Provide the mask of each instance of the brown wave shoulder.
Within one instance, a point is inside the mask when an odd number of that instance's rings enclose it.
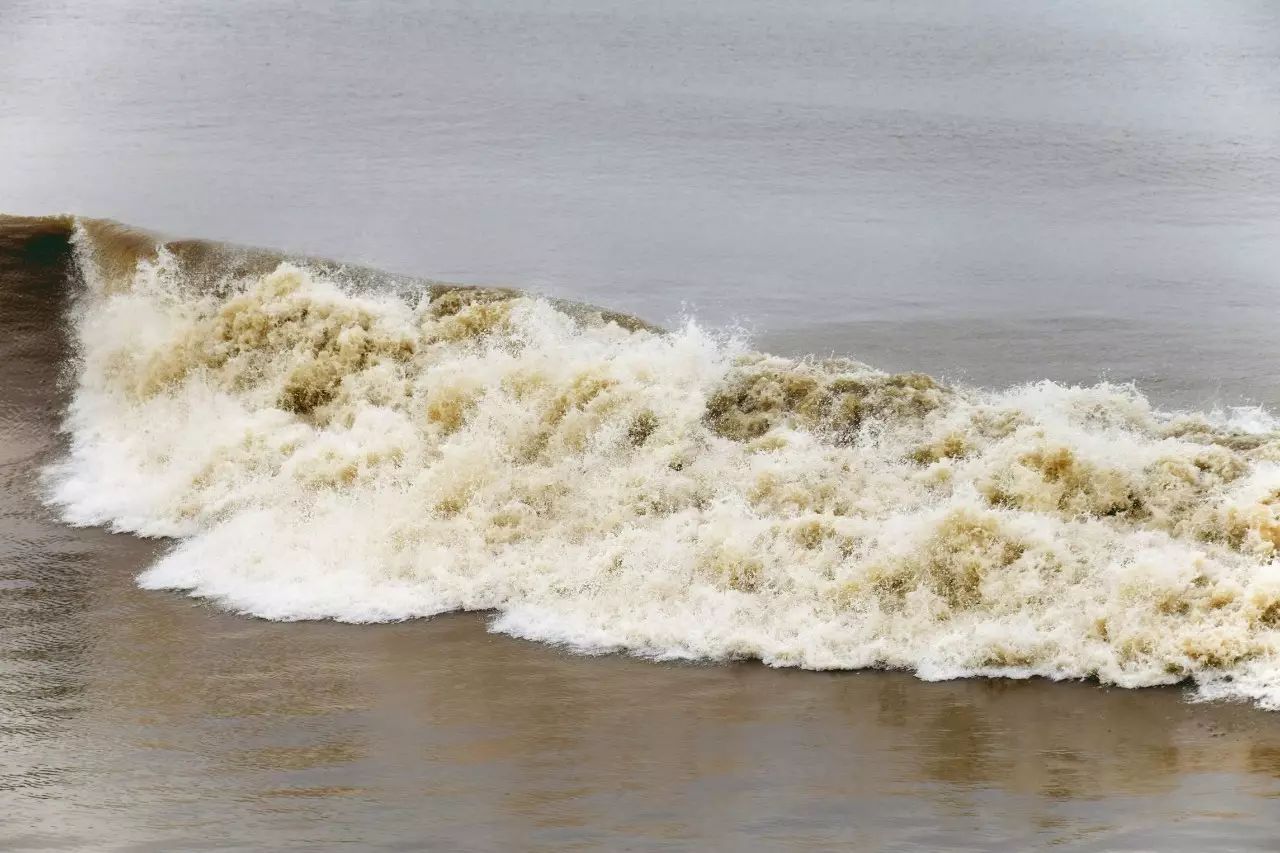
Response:
[[[70,239],[74,226],[74,218],[67,216],[25,217],[0,214],[0,273],[8,291],[50,281],[50,273],[58,273],[66,270],[71,254]]]
[[[156,260],[163,249],[177,259],[186,278],[197,286],[215,287],[220,282],[269,273],[283,262],[291,262],[357,284],[376,284],[408,296],[421,294],[425,290],[431,303],[463,305],[478,300],[506,299],[521,295],[525,292],[511,287],[462,284],[391,273],[362,265],[256,247],[200,239],[172,238],[154,231],[106,219],[60,215],[37,217],[0,214],[0,261],[10,273],[26,265],[66,264],[77,226],[90,238],[84,250],[102,280],[117,281],[129,278],[140,262]],[[587,304],[557,299],[549,300],[557,309],[586,324],[613,323],[629,331],[661,332],[660,328],[635,316]]]

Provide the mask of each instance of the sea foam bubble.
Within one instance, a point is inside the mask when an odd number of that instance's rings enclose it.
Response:
[[[1125,687],[1192,682],[1203,696],[1245,698],[1280,709],[1280,436],[1267,412],[1162,414],[1128,386],[1067,387],[1047,381],[997,392],[945,386],[922,374],[889,375],[853,361],[779,359],[689,322],[666,333],[509,291],[461,288],[386,289],[294,263],[198,283],[164,247],[123,273],[105,274],[93,262],[92,233],[80,230],[85,285],[72,322],[78,351],[75,392],[66,417],[70,452],[48,470],[49,499],[69,522],[176,539],[174,547],[139,578],[145,588],[186,590],[232,610],[270,619],[401,620],[457,610],[494,610],[493,629],[593,653],[621,651],[661,659],[758,659],[768,664],[819,669],[904,668],[930,679],[974,676],[1089,678]]]

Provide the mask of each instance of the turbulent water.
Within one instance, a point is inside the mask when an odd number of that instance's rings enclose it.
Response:
[[[686,323],[666,332],[625,316],[512,291],[415,282],[342,266],[158,238],[95,220],[48,220],[74,246],[72,394],[64,424],[70,449],[44,473],[46,496],[68,522],[176,540],[138,580],[144,588],[184,590],[235,611],[276,620],[391,621],[465,610],[494,610],[492,629],[592,653],[621,651],[661,659],[749,659],[811,669],[903,668],[927,679],[983,676],[1085,678],[1129,688],[1190,681],[1204,698],[1233,697],[1280,709],[1280,431],[1264,410],[1167,414],[1129,386],[1070,387],[1045,381],[994,392],[947,385],[921,374],[889,374],[850,360],[787,359],[754,351],[743,336]]]

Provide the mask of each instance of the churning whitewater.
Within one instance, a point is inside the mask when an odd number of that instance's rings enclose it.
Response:
[[[1242,697],[1280,709],[1280,433],[1262,412],[1251,425],[1214,416],[1161,414],[1129,386],[1070,387],[1044,382],[996,393],[946,386],[919,374],[889,375],[847,360],[790,360],[753,352],[743,340],[687,324],[671,333],[510,291],[448,287],[389,287],[335,268],[285,263],[199,275],[162,243],[120,262],[102,227],[81,222],[76,235],[82,284],[72,323],[78,354],[67,422],[69,454],[48,471],[48,497],[71,523],[178,539],[174,548],[139,578],[145,588],[185,590],[239,612],[272,619],[399,620],[457,610],[494,610],[494,630],[595,652],[621,651],[663,659],[757,658],[768,664],[818,669],[907,668],[930,680],[970,675],[1096,679],[1128,688],[1192,680],[1204,697]]]

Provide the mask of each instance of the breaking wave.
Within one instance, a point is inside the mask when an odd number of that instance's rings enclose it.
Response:
[[[458,610],[492,610],[494,630],[594,653],[620,651],[662,659],[758,659],[770,665],[819,669],[904,668],[928,680],[969,676],[1088,678],[1126,687],[1193,682],[1201,697],[1236,697],[1280,709],[1280,432],[1265,411],[1225,415],[1159,413],[1131,386],[1069,387],[1047,381],[994,393],[944,385],[922,374],[890,375],[849,360],[792,360],[754,352],[744,340],[687,323],[668,333],[619,315],[503,290],[416,283],[334,265],[283,261],[267,253],[227,254],[83,221],[74,236],[84,286],[74,310],[75,390],[65,421],[70,452],[48,471],[49,498],[69,522],[179,540],[139,581],[145,588],[186,590],[233,610],[270,619],[400,620]]]

